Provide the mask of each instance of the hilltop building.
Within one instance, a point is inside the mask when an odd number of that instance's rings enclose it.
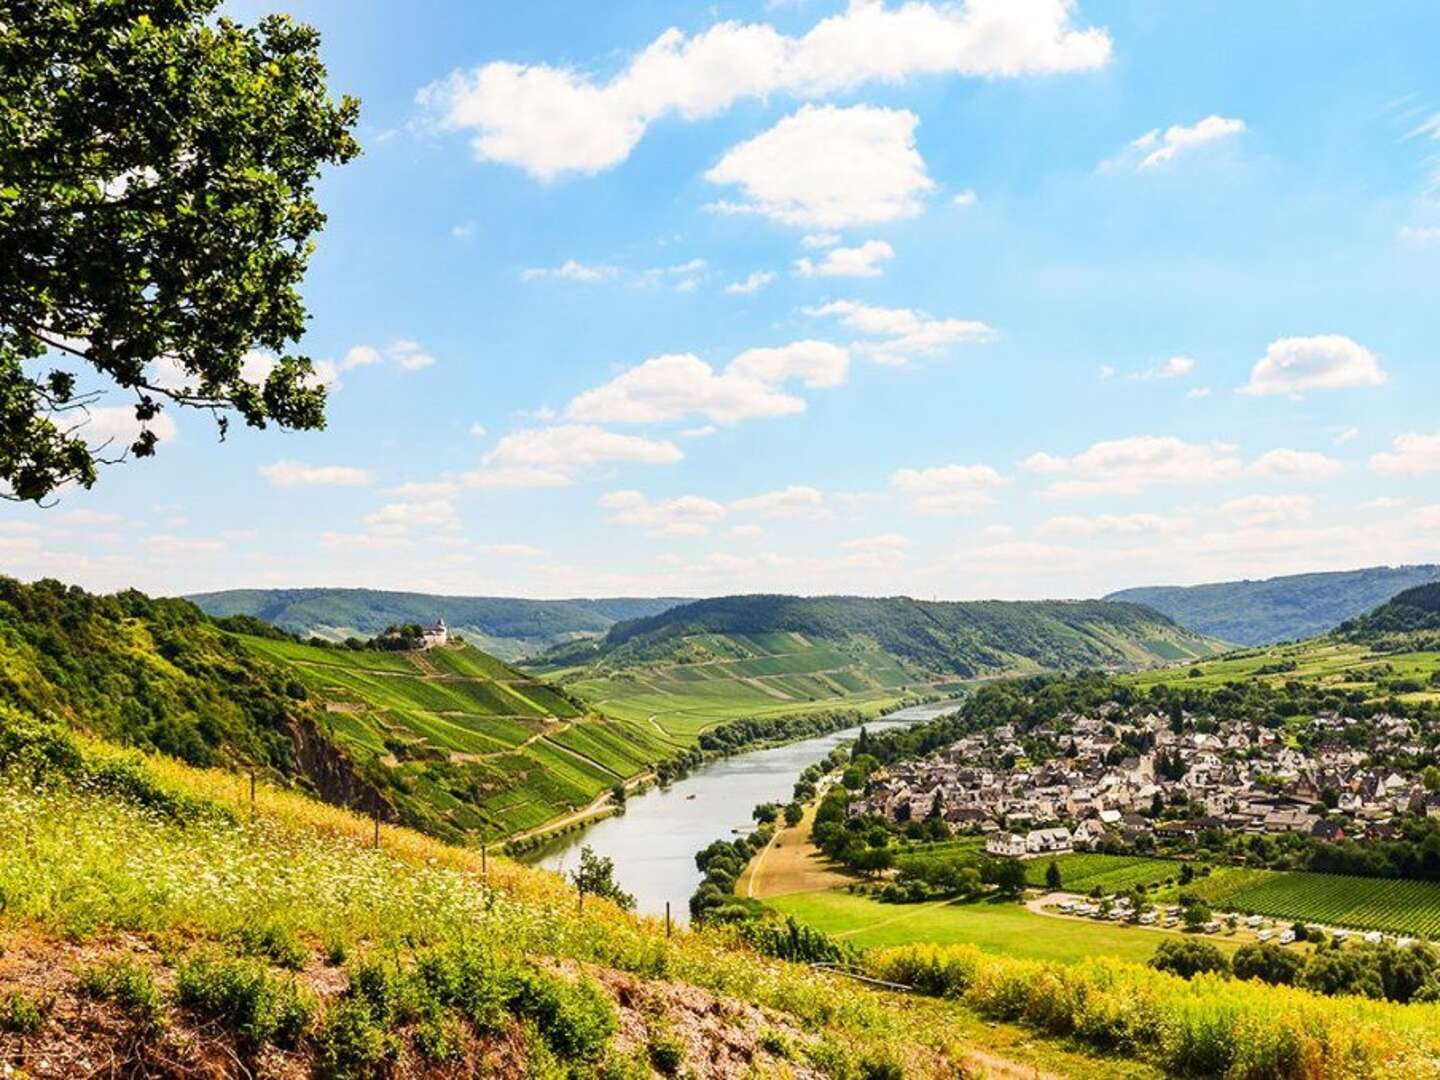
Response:
[[[419,643],[420,649],[428,649],[432,647],[445,645],[448,641],[448,630],[443,617],[439,617],[433,625],[423,630]]]

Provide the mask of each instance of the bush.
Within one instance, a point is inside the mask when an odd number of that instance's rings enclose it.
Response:
[[[1203,973],[1215,972],[1224,974],[1230,972],[1230,965],[1224,954],[1215,946],[1207,942],[1191,940],[1168,940],[1161,943],[1150,962],[1150,967],[1189,979]]]
[[[149,969],[132,958],[126,957],[87,967],[80,972],[80,985],[82,993],[94,999],[112,1002],[128,1016],[148,1024],[158,1023],[164,1008],[162,998]]]
[[[1292,985],[1296,983],[1305,964],[1304,957],[1271,942],[1243,945],[1236,953],[1232,962],[1232,970],[1235,977],[1241,980],[1257,979],[1270,985]]]
[[[49,1009],[48,1005],[37,1002],[19,991],[10,991],[0,1002],[0,1032],[24,1035],[33,1035],[43,1027]]]
[[[322,1074],[339,1080],[370,1075],[383,1062],[392,1057],[396,1049],[395,1042],[362,1001],[352,999],[340,1002],[330,1009],[317,1039]]]
[[[177,970],[176,991],[180,1004],[214,1020],[243,1039],[256,1044],[270,1042],[283,1047],[293,1047],[310,1025],[314,1010],[313,1001],[301,992],[293,978],[274,978],[262,963],[251,959],[219,958],[201,955],[186,959]]]
[[[648,1047],[649,1059],[655,1070],[666,1076],[674,1076],[679,1073],[684,1062],[684,1045],[672,1034],[666,1033],[651,1038]]]
[[[508,997],[509,1009],[519,1018],[533,1022],[547,1043],[562,1060],[573,1062],[592,1062],[598,1060],[617,1026],[617,1020],[611,1003],[594,983],[586,980],[571,984],[560,978],[533,968],[512,974]]]
[[[268,921],[256,924],[248,924],[238,932],[237,937],[242,950],[247,955],[266,958],[287,969],[300,970],[305,966],[309,958],[309,952],[300,942],[292,929],[278,922]]]

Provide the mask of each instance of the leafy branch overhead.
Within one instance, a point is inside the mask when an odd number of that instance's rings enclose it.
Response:
[[[153,454],[158,440],[155,420],[167,404],[211,411],[223,437],[232,412],[253,427],[322,428],[327,397],[307,357],[291,351],[309,319],[297,289],[325,220],[312,189],[323,164],[344,164],[360,152],[350,133],[359,115],[355,99],[329,97],[317,32],[284,16],[268,16],[252,29],[213,16],[219,0],[0,0],[0,491],[8,498],[40,502],[67,482],[91,487],[102,463]],[[109,387],[86,383],[93,370],[124,391],[136,423],[125,447],[87,436],[88,410]]]

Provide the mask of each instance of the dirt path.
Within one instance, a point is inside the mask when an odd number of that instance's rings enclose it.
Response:
[[[504,841],[521,840],[559,829],[597,814],[610,805],[612,801],[610,790],[606,790],[600,794],[588,805],[557,818],[552,819],[539,826],[507,836]],[[625,781],[625,785],[627,792],[654,779],[654,773],[649,770]]]

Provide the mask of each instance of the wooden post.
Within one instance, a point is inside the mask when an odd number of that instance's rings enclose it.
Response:
[[[380,844],[380,813],[378,804],[374,811],[374,847],[379,848]]]
[[[256,809],[256,771],[253,766],[250,771],[250,801],[252,812],[252,817]]]
[[[584,891],[582,889],[577,891],[577,911],[583,912]]]
[[[667,900],[665,910],[665,915],[666,937],[671,937],[672,931],[671,903]]]

